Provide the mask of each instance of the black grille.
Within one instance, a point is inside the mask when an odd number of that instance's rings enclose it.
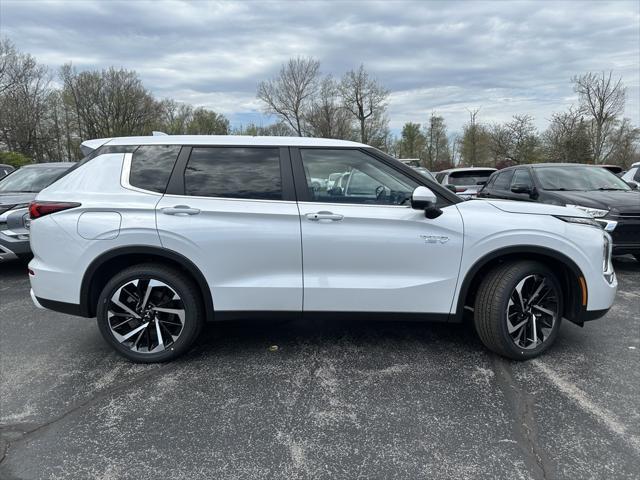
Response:
[[[619,224],[612,233],[614,244],[619,243],[636,243],[640,244],[640,222],[630,224]]]
[[[640,211],[636,212],[632,212],[618,213],[618,218],[623,219],[627,218],[634,219],[640,219]]]

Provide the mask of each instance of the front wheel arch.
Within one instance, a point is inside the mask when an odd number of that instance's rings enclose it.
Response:
[[[582,317],[587,305],[588,294],[586,280],[581,270],[572,259],[562,253],[552,249],[538,246],[522,246],[501,248],[489,253],[477,260],[467,272],[461,285],[455,310],[452,316],[453,321],[462,322],[464,315],[465,307],[473,307],[476,293],[480,283],[486,274],[501,264],[516,260],[533,260],[544,264],[553,271],[561,284],[564,301],[563,316],[568,320],[582,326],[583,322]]]

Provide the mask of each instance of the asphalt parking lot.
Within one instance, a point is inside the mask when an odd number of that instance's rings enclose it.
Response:
[[[94,321],[35,309],[30,302],[24,264],[0,264],[0,479],[199,479],[308,478],[383,479],[392,478],[615,479],[640,477],[640,264],[625,258],[615,261],[620,287],[615,305],[606,317],[583,328],[564,323],[556,346],[545,357],[526,363],[509,362],[485,351],[469,326],[382,322],[244,322],[209,325],[197,347],[185,357],[171,364],[145,366],[132,364],[115,355],[102,340]]]

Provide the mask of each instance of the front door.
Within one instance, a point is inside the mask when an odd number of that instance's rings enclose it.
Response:
[[[461,217],[455,205],[444,206],[442,215],[435,219],[426,219],[424,212],[410,208],[411,193],[418,183],[390,165],[362,150],[354,149],[302,149],[293,149],[294,170],[299,201],[302,237],[304,290],[304,311],[449,313],[457,281],[462,250],[463,228]]]
[[[181,155],[169,186],[175,193],[164,195],[157,206],[156,217],[161,242],[164,247],[187,256],[199,267],[211,288],[215,312],[246,311],[302,311],[302,262],[299,212],[294,198],[287,148],[249,147],[194,147],[185,155]]]

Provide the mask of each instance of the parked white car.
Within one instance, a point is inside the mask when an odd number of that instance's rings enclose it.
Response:
[[[624,173],[621,178],[628,182],[635,182],[640,185],[640,161],[632,164],[628,171]]]
[[[250,317],[256,315],[348,315],[460,322],[465,314],[473,316],[477,332],[487,348],[512,359],[536,357],[555,341],[562,318],[578,324],[603,316],[612,305],[618,283],[611,264],[611,239],[591,217],[577,209],[532,203],[500,201],[462,202],[455,194],[376,149],[354,142],[306,138],[217,136],[166,136],[103,139],[84,142],[84,151],[94,150],[79,166],[39,194],[30,207],[32,248],[35,256],[29,266],[33,300],[40,307],[97,319],[100,331],[117,352],[136,362],[157,362],[173,359],[191,347],[205,321]],[[346,181],[335,187],[336,171]]]

